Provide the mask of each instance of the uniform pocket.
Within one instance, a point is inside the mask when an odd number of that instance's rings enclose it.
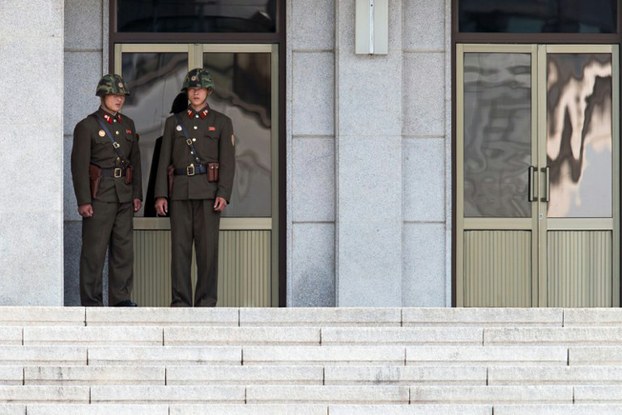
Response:
[[[207,139],[214,140],[218,140],[220,135],[219,131],[214,130],[210,130],[205,133],[205,138]]]

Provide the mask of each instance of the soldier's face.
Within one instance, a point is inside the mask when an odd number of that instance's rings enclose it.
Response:
[[[109,94],[104,97],[102,101],[102,105],[107,112],[115,113],[120,111],[124,104],[125,100],[125,95]]]
[[[188,99],[193,107],[198,110],[202,108],[206,99],[208,95],[208,88],[187,88]]]

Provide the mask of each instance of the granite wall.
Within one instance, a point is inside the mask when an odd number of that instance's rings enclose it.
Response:
[[[288,306],[451,306],[451,180],[450,1],[424,0],[389,0],[389,51],[387,55],[355,55],[354,50],[355,1],[289,0],[288,5],[288,113],[287,138],[288,155]]]
[[[3,106],[0,116],[0,162],[3,174],[0,184],[2,199],[0,203],[0,305],[63,305],[63,300],[63,197],[63,159],[62,136],[63,114],[63,20],[64,5],[62,0],[33,0],[26,6],[21,0],[3,0],[0,5],[0,82],[2,86]]]

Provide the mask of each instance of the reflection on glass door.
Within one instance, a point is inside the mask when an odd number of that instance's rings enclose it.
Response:
[[[464,55],[465,76],[464,103],[464,216],[469,217],[498,217],[527,218],[531,216],[531,204],[523,195],[527,192],[528,178],[525,172],[531,164],[531,106],[531,53],[469,53]]]
[[[272,174],[271,150],[272,130],[271,107],[271,53],[249,53],[209,52],[203,54],[204,65],[212,74],[217,87],[210,98],[210,105],[216,110],[224,113],[232,119],[236,136],[236,176],[230,205],[224,213],[225,217],[270,217],[272,210],[271,184]]]
[[[619,304],[619,241],[618,118],[617,65],[617,46],[458,45],[457,105],[456,260],[456,303],[460,306],[610,306]]]
[[[125,44],[116,46],[116,72],[122,75],[132,91],[123,111],[134,120],[140,135],[143,177],[143,187],[147,193],[143,210],[134,218],[135,272],[135,293],[139,304],[149,306],[167,306],[170,301],[170,243],[168,218],[156,218],[153,206],[153,184],[155,180],[159,142],[166,119],[170,114],[173,101],[180,91],[184,77],[188,70],[197,67],[205,67],[213,74],[215,89],[208,101],[212,108],[229,116],[233,122],[236,145],[236,172],[232,197],[221,221],[219,260],[218,306],[278,306],[278,189],[273,184],[278,183],[278,113],[278,98],[277,47],[273,45],[156,45]]]
[[[121,74],[128,84],[132,95],[127,97],[123,112],[134,120],[140,135],[140,142],[143,187],[145,202],[138,216],[155,217],[153,194],[157,163],[154,158],[156,146],[157,140],[162,134],[165,120],[170,114],[172,103],[179,92],[180,86],[187,71],[188,65],[188,46],[169,46],[170,51],[148,52],[127,52],[122,55]]]
[[[618,143],[618,115],[617,48],[606,46],[545,46],[541,52],[542,65],[540,79],[546,87],[541,89],[541,101],[546,113],[539,135],[542,139],[543,181],[540,214],[547,219],[541,223],[541,250],[540,273],[547,276],[540,283],[540,304],[562,307],[609,307],[619,304],[619,230],[618,219],[619,215]]]
[[[546,216],[564,218],[608,218],[612,216],[612,152],[613,148],[612,135],[612,54],[574,53],[548,53],[547,58],[547,137],[546,145],[547,165],[550,170],[550,199]]]

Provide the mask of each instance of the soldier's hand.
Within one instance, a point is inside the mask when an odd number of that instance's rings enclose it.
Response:
[[[93,209],[92,204],[84,204],[78,206],[78,213],[84,218],[89,218],[93,216]]]
[[[216,197],[216,199],[214,205],[214,210],[218,212],[222,212],[226,208],[227,204],[226,200],[224,198],[220,197]]]
[[[142,205],[142,203],[140,199],[136,198],[134,199],[133,200],[133,206],[134,212],[138,212],[140,209]]]
[[[165,216],[168,212],[168,203],[166,198],[161,197],[156,199],[155,205],[155,209],[158,216]]]

